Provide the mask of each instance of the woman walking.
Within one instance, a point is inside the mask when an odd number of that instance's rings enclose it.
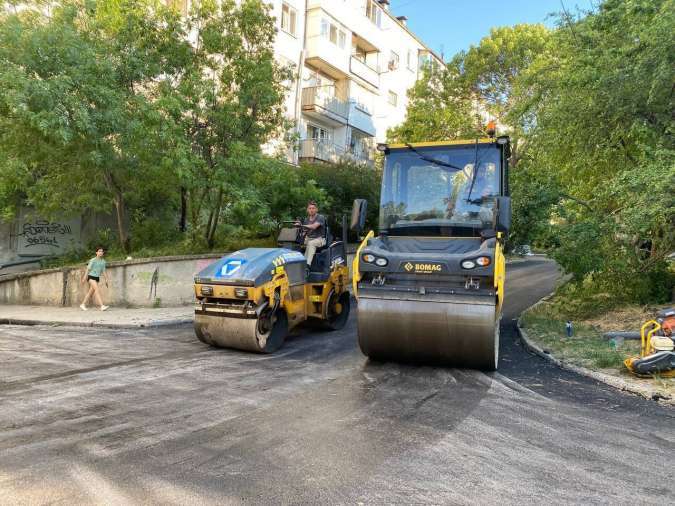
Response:
[[[96,251],[96,256],[90,260],[85,271],[86,279],[89,285],[89,289],[83,301],[79,307],[86,312],[87,308],[87,303],[92,294],[101,311],[107,310],[109,306],[104,305],[101,298],[99,288],[99,282],[102,275],[105,275],[106,286],[108,285],[109,279],[106,270],[106,263],[103,258],[104,254],[104,250],[102,247],[98,247]],[[82,281],[84,284],[84,275]]]

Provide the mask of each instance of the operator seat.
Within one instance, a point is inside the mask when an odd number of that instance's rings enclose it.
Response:
[[[307,281],[311,283],[323,283],[329,279],[333,262],[340,258],[346,263],[346,260],[343,241],[335,241],[327,225],[325,234],[326,244],[319,248],[318,247],[308,272]]]

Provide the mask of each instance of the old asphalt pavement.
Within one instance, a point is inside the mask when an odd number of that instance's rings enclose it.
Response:
[[[266,356],[212,349],[195,340],[190,326],[141,330],[0,326],[0,503],[7,504],[141,503],[148,504],[217,504],[238,503],[364,504],[417,503],[444,504],[602,503],[607,504],[665,504],[675,502],[670,466],[675,440],[674,410],[558,369],[521,349],[512,321],[523,309],[550,291],[558,275],[554,263],[536,258],[509,267],[507,305],[502,326],[502,357],[499,373],[371,363],[362,356],[356,344],[354,316],[344,331],[329,333],[305,328],[292,337],[278,355]]]

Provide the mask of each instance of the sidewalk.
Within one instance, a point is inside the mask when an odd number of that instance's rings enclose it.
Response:
[[[193,323],[194,306],[186,306],[162,308],[125,308],[111,307],[105,312],[91,306],[88,311],[83,311],[78,307],[36,306],[19,305],[0,305],[0,324],[37,325],[60,325],[94,327],[130,328],[153,327]]]

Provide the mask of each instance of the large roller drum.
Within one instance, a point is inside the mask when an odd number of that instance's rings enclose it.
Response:
[[[499,323],[497,319],[494,298],[481,297],[409,295],[377,297],[362,294],[359,299],[358,338],[360,347],[364,354],[375,360],[413,362],[464,367],[495,371],[497,367],[499,344]]]

